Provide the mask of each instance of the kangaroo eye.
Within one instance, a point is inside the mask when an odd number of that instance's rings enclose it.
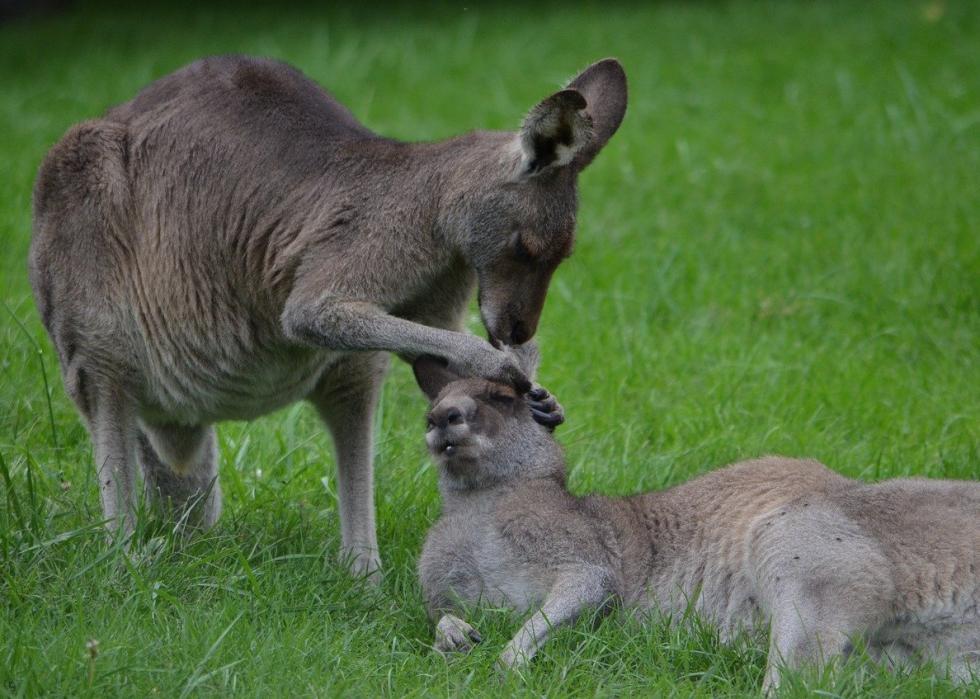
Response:
[[[489,396],[492,400],[500,404],[507,405],[512,405],[516,399],[513,395],[505,393],[493,393]]]
[[[426,423],[426,429],[427,431],[431,431],[435,427],[435,423],[431,417],[427,416],[425,421]]]

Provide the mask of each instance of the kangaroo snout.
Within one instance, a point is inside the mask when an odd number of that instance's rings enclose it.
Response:
[[[481,272],[478,299],[482,319],[485,327],[494,340],[512,346],[521,345],[534,338],[542,313],[555,264],[531,270],[505,265]]]
[[[488,332],[491,336],[491,342],[495,344],[501,344],[512,346],[522,345],[532,339],[536,331],[536,322],[530,323],[522,319],[514,319],[506,318],[501,321],[486,324]]]
[[[541,311],[540,307],[536,312],[524,312],[513,304],[508,304],[498,312],[491,304],[481,304],[481,313],[485,327],[491,338],[491,342],[495,344],[502,343],[506,345],[515,346],[523,345],[535,336]]]
[[[515,320],[511,322],[510,337],[510,345],[521,345],[530,340],[537,328],[529,328],[527,324],[522,320]]]
[[[451,458],[460,454],[474,440],[469,420],[476,408],[475,404],[469,397],[461,396],[443,400],[430,411],[427,422],[426,443],[431,453],[436,457]]]

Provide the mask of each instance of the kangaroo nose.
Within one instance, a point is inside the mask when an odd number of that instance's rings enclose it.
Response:
[[[447,423],[452,425],[459,424],[462,420],[462,413],[458,408],[452,407],[447,412],[445,418]]]
[[[525,323],[522,321],[515,321],[511,326],[510,341],[512,345],[520,345],[526,342],[530,339],[530,334]]]

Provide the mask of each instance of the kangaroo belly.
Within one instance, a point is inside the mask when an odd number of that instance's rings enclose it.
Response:
[[[760,602],[759,593],[740,560],[708,557],[698,550],[678,556],[673,565],[664,566],[650,581],[648,594],[639,600],[639,608],[654,610],[678,621],[693,611],[700,617],[717,626],[723,639],[727,640],[741,631],[749,631],[765,626],[768,620]]]
[[[229,342],[203,342],[201,336],[185,337],[186,343],[154,343],[145,347],[151,358],[145,365],[142,406],[145,419],[191,424],[209,423],[223,420],[252,419],[309,396],[324,372],[343,355],[315,349],[288,347],[271,348],[245,347]]]

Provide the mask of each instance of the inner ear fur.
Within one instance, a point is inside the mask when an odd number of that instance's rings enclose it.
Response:
[[[592,122],[585,110],[587,103],[585,97],[575,89],[564,89],[548,97],[532,109],[525,119],[521,130],[520,139],[525,165],[522,172],[526,176],[538,174],[547,169],[564,166],[572,162],[592,139]]]
[[[412,365],[414,375],[419,386],[430,401],[434,400],[445,386],[461,378],[448,369],[446,361],[430,355],[424,355],[417,358]]]
[[[550,96],[534,107],[525,119],[519,138],[524,159],[523,176],[532,176],[548,170],[572,164],[579,170],[587,166],[615,133],[624,118],[627,104],[627,81],[622,65],[615,59],[608,58],[594,63],[569,82],[566,88]]]

